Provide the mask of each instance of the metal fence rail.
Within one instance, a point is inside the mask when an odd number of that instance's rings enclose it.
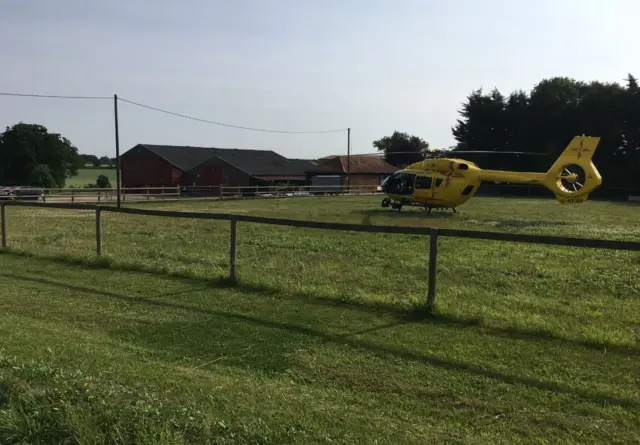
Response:
[[[6,207],[29,207],[95,211],[96,221],[96,255],[102,256],[102,235],[101,214],[104,212],[174,218],[221,220],[230,221],[230,268],[229,275],[231,280],[237,280],[236,259],[237,222],[243,222],[325,230],[414,235],[430,236],[428,291],[426,302],[426,308],[431,311],[435,306],[438,240],[439,237],[451,237],[536,244],[629,251],[640,251],[640,242],[540,235],[518,234],[457,229],[446,229],[423,227],[384,226],[308,221],[243,215],[220,213],[185,212],[130,208],[104,207],[90,205],[59,203],[38,203],[13,201],[0,204],[0,219],[2,238],[2,249],[7,248],[7,222]]]

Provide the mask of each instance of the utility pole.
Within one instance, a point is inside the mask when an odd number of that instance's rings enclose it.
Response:
[[[351,130],[349,127],[347,130],[348,135],[347,146],[347,152],[348,150],[347,157],[347,193],[350,193],[350,134]]]
[[[118,115],[118,99],[117,94],[114,94],[114,109],[115,131],[115,139],[116,157],[116,161],[117,201],[117,208],[121,208],[121,166],[120,161],[119,138]]]

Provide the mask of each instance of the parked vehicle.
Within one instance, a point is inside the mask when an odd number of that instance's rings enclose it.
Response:
[[[14,200],[25,201],[34,200],[40,202],[44,202],[44,189],[37,187],[26,187],[22,186],[12,187],[0,186],[0,200]]]
[[[0,201],[3,200],[8,200],[12,199],[12,195],[11,190],[9,187],[0,186]]]

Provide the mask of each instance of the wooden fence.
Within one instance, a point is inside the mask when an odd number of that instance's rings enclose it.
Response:
[[[2,248],[6,249],[8,244],[6,208],[11,206],[30,207],[41,207],[76,210],[94,210],[96,227],[96,256],[102,256],[102,236],[101,213],[108,212],[174,218],[220,220],[230,221],[230,263],[229,278],[233,281],[237,281],[236,256],[237,222],[243,222],[325,230],[329,230],[430,236],[429,258],[428,289],[426,304],[427,311],[433,310],[435,304],[438,248],[438,237],[451,237],[562,246],[630,251],[640,251],[640,242],[613,240],[606,240],[540,235],[504,233],[497,232],[421,227],[383,226],[307,221],[243,215],[214,213],[166,211],[136,208],[127,208],[105,207],[77,204],[53,203],[36,203],[13,201],[0,204],[0,220],[2,240]]]
[[[219,186],[186,186],[121,188],[121,202],[169,201],[184,200],[232,199],[249,198],[277,198],[334,195],[369,195],[379,193],[379,186],[373,185],[351,186],[281,186],[247,186],[241,187]],[[23,201],[36,201],[50,203],[85,203],[109,203],[117,201],[117,188],[66,188],[40,189],[36,187],[30,187],[23,190],[17,189],[14,196],[4,199]]]

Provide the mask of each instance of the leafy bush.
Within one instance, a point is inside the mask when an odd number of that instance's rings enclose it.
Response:
[[[98,188],[112,188],[110,182],[109,178],[105,175],[99,175],[97,179],[96,184]]]

